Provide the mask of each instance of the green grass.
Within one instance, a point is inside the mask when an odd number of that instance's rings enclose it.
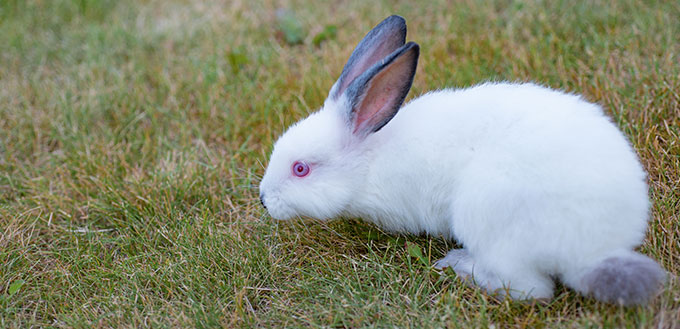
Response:
[[[674,277],[680,273],[680,26],[679,1],[495,1],[433,1],[421,5],[414,1],[341,2],[291,1],[181,1],[0,0],[0,327],[221,327],[539,327],[680,327],[680,285]],[[319,107],[354,46],[371,27],[393,12],[405,16],[410,26],[408,39],[421,43],[421,58],[411,97],[436,88],[472,85],[487,80],[533,81],[577,93],[603,105],[633,143],[648,171],[653,209],[649,232],[641,251],[660,261],[673,277],[663,293],[648,306],[627,309],[598,303],[561,287],[549,304],[502,303],[457,281],[454,275],[439,275],[429,266],[452,245],[437,238],[389,235],[359,220],[320,223],[311,221],[275,222],[264,213],[257,199],[257,185],[273,141],[289,125]],[[302,43],[290,45],[277,27],[277,10],[289,9],[304,33]],[[319,32],[332,30],[334,24],[338,31],[318,41]],[[423,258],[411,257],[420,248]]]

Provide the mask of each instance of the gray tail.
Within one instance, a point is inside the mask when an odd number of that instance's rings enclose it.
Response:
[[[629,252],[624,254],[606,258],[584,273],[580,281],[580,291],[585,294],[590,295],[600,301],[627,306],[643,304],[656,295],[665,282],[666,272],[653,260],[641,254],[634,252]]]

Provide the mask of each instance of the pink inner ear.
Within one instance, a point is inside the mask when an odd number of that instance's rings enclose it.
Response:
[[[392,88],[387,87],[384,91],[375,93],[377,95],[367,95],[364,99],[363,103],[369,103],[371,106],[367,106],[365,110],[359,112],[356,119],[356,124],[354,132],[356,133],[359,129],[364,127],[364,126],[373,122],[372,118],[376,118],[379,116],[377,114],[389,108],[390,102],[388,96]]]
[[[358,106],[354,126],[354,134],[365,134],[371,131],[375,127],[385,121],[390,119],[398,109],[395,108],[401,100],[401,94],[405,85],[409,80],[410,66],[412,62],[412,54],[405,54],[398,58],[382,71],[376,74],[370,82],[363,98]]]
[[[387,40],[380,44],[372,50],[370,54],[365,55],[361,60],[352,67],[351,71],[349,71],[343,79],[343,82],[339,90],[344,91],[351,82],[360,75],[367,70],[376,63],[381,60],[399,46],[394,45]]]

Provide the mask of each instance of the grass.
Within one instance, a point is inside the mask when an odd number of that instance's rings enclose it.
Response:
[[[453,275],[440,275],[429,268],[452,244],[437,238],[389,235],[359,220],[274,222],[259,206],[256,188],[273,141],[286,127],[319,107],[355,44],[374,25],[392,12],[406,17],[410,28],[408,39],[421,43],[421,61],[410,97],[438,88],[470,85],[489,80],[533,81],[582,95],[602,105],[631,140],[648,171],[653,208],[648,236],[640,250],[660,261],[674,277],[680,273],[680,42],[680,4],[676,1],[492,1],[371,2],[255,1],[1,0],[0,4],[0,327],[492,327],[680,327],[680,283],[673,277],[661,296],[645,307],[627,308],[601,304],[560,287],[550,304],[500,302],[458,282]],[[277,28],[278,9],[287,9],[301,41],[286,43],[285,28]]]

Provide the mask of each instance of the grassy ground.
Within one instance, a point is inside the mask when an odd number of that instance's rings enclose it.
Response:
[[[679,1],[590,1],[588,5],[567,1],[432,1],[422,5],[414,1],[334,2],[328,4],[306,0],[274,1],[174,1],[0,0],[0,327],[54,326],[59,327],[195,327],[365,327],[680,327],[680,283],[673,278],[662,295],[648,306],[626,309],[594,302],[561,287],[550,304],[522,304],[497,301],[458,282],[453,275],[438,275],[429,264],[444,254],[451,243],[436,238],[388,235],[358,220],[320,223],[310,221],[274,222],[258,207],[257,185],[273,141],[287,125],[319,107],[354,46],[371,27],[392,12],[407,17],[410,39],[421,43],[421,60],[411,96],[446,86],[466,86],[488,80],[533,81],[577,93],[603,105],[633,143],[648,171],[653,210],[648,237],[640,250],[661,262],[674,276],[680,274],[680,43]],[[283,22],[275,13],[281,8],[290,10]]]

